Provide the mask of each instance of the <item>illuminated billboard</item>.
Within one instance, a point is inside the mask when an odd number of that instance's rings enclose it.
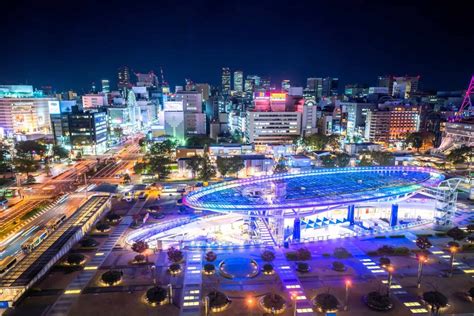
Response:
[[[284,93],[276,92],[272,92],[270,97],[272,101],[285,101],[286,99],[286,95],[288,94]]]
[[[49,114],[59,114],[61,113],[60,109],[60,105],[59,101],[48,101],[48,104]]]
[[[176,112],[183,111],[183,102],[181,101],[168,101],[164,102],[164,111],[172,112]]]

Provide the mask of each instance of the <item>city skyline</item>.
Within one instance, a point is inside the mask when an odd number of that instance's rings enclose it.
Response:
[[[307,77],[339,77],[340,87],[350,83],[366,83],[373,86],[378,75],[421,75],[422,89],[457,90],[464,89],[474,67],[471,57],[474,50],[472,35],[469,31],[467,15],[470,10],[455,10],[448,7],[437,7],[425,2],[418,2],[416,6],[401,4],[380,4],[371,1],[331,4],[314,3],[296,4],[261,2],[257,4],[221,4],[211,1],[175,7],[172,2],[142,3],[138,10],[129,9],[126,2],[116,1],[113,6],[101,3],[83,2],[64,4],[54,1],[38,4],[26,1],[6,4],[8,14],[1,22],[0,33],[9,45],[9,49],[0,51],[1,68],[0,81],[4,83],[29,83],[35,86],[51,85],[57,90],[73,89],[82,92],[88,90],[92,81],[98,85],[101,79],[110,79],[113,88],[116,83],[116,70],[125,64],[137,72],[159,71],[161,65],[164,70],[165,78],[171,86],[184,85],[184,78],[219,86],[221,67],[229,67],[231,71],[242,70],[244,75],[255,74],[271,77],[275,85],[288,78],[294,85],[304,86]],[[31,19],[15,19],[17,15],[34,12]],[[132,19],[133,28],[125,21]]]

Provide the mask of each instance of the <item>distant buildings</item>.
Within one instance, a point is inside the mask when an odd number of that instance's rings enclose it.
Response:
[[[86,109],[92,109],[101,107],[107,105],[107,100],[105,95],[99,94],[87,94],[83,96],[82,95],[82,100],[83,108]]]
[[[234,91],[241,94],[244,90],[243,89],[243,72],[239,70],[238,70],[234,72]]]
[[[127,66],[123,66],[118,69],[117,78],[117,86],[119,90],[123,90],[125,88],[131,88],[132,84],[131,82],[130,71],[128,67]]]
[[[111,93],[110,92],[110,85],[109,80],[105,79],[102,79],[101,81],[101,85],[102,89],[101,90],[103,94]]]
[[[300,136],[301,126],[301,112],[247,112],[246,138],[248,142],[258,145],[292,143],[295,137]]]
[[[231,87],[231,73],[229,68],[227,67],[223,67],[222,69],[221,82],[222,86],[221,87],[223,96],[224,95],[230,95]]]

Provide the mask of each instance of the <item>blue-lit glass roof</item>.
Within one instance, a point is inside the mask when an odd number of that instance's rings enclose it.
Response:
[[[286,174],[224,182],[201,189],[191,193],[184,199],[184,203],[193,208],[224,212],[246,212],[252,210],[295,209],[318,207],[327,207],[365,201],[390,199],[415,192],[426,186],[434,186],[444,179],[442,175],[430,169],[411,167],[365,167],[361,168],[346,168],[322,169],[296,174]]]

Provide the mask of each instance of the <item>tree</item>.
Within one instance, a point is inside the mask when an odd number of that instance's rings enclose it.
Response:
[[[69,151],[63,147],[58,145],[54,145],[52,148],[53,154],[54,157],[58,157],[61,159],[68,158],[69,156]]]
[[[322,134],[312,134],[308,136],[307,136],[302,139],[302,144],[306,149],[311,150],[322,150],[328,142],[328,138],[326,135]]]
[[[234,156],[232,157],[218,157],[216,161],[216,165],[218,170],[220,174],[224,177],[229,173],[237,173],[244,167],[244,163],[242,158],[239,156]]]
[[[127,173],[125,173],[123,179],[125,183],[129,183],[131,182],[131,178],[129,174]]]
[[[152,156],[156,155],[160,156],[164,156],[168,158],[172,158],[173,153],[175,149],[177,146],[177,142],[176,142],[172,140],[168,139],[160,143],[154,143],[150,148],[150,153]]]
[[[85,256],[79,253],[71,253],[67,255],[66,262],[70,265],[79,265],[85,260]]]
[[[33,159],[35,155],[38,155],[42,157],[45,154],[46,150],[46,146],[36,141],[29,140],[27,141],[21,141],[16,144],[15,148],[18,156],[27,157],[31,159]]]
[[[268,250],[266,250],[261,254],[262,260],[263,260],[267,262],[271,262],[275,259],[275,255],[272,251]]]
[[[206,152],[202,158],[202,162],[199,171],[199,176],[200,180],[207,181],[208,181],[217,174],[214,166],[211,162],[209,157],[207,153]]]
[[[325,155],[321,156],[321,162],[324,167],[331,168],[336,166],[336,160],[334,155]]]
[[[466,236],[465,232],[458,227],[454,227],[447,231],[446,235],[450,237],[455,241],[462,241]]]
[[[154,304],[160,304],[168,298],[168,291],[164,288],[156,286],[147,290],[146,294],[146,298],[149,303]]]
[[[137,174],[147,174],[148,170],[149,169],[147,164],[143,162],[139,162],[135,164],[133,168],[134,168],[134,172]]]
[[[217,259],[217,255],[212,251],[210,251],[206,253],[205,260],[209,262],[212,262],[216,260]]]
[[[321,293],[316,296],[315,300],[315,304],[321,311],[325,312],[337,310],[339,303],[337,299],[334,295],[327,293]]]
[[[208,146],[213,143],[213,140],[205,135],[196,135],[194,136],[190,136],[190,137],[186,139],[186,146],[191,147],[201,147]]]
[[[273,173],[276,174],[286,173],[288,172],[288,168],[286,164],[286,160],[284,157],[280,157],[276,164],[273,168]]]
[[[461,147],[453,150],[447,155],[446,159],[449,161],[454,164],[460,164],[464,163],[468,161],[472,161],[472,157],[474,149],[474,147],[463,146]]]
[[[388,152],[376,151],[372,151],[371,154],[371,156],[374,162],[381,166],[393,165],[393,163],[394,157],[392,153]]]
[[[39,168],[39,164],[35,161],[33,159],[21,157],[18,157],[13,160],[13,162],[16,171],[22,173],[26,173],[28,177],[29,173],[37,171]]]
[[[123,273],[120,271],[114,270],[110,270],[102,274],[101,278],[104,283],[110,286],[112,286],[120,281],[122,278]]]
[[[421,236],[416,239],[416,245],[419,249],[424,250],[428,249],[432,247],[432,244],[427,237]]]
[[[332,135],[327,136],[327,145],[333,149],[334,150],[335,150],[339,149],[340,145],[339,140],[340,140],[340,136],[336,134],[332,134]]]
[[[340,153],[336,154],[336,163],[337,167],[341,167],[341,168],[345,167],[349,164],[350,160],[350,156],[348,154],[344,153]]]
[[[141,253],[145,252],[148,248],[148,244],[144,241],[143,241],[139,240],[141,241],[136,241],[132,246],[132,250],[136,252],[141,254]]]
[[[176,263],[177,263],[183,260],[184,257],[182,251],[179,250],[173,247],[170,247],[167,252],[167,254],[169,261]]]
[[[423,137],[421,132],[416,132],[409,134],[406,138],[405,142],[408,144],[411,144],[413,148],[417,149],[418,153],[423,144]]]
[[[202,157],[197,156],[193,156],[186,162],[187,166],[191,169],[193,178],[196,178],[196,176],[198,173],[201,167],[202,161]]]
[[[431,310],[434,315],[438,315],[439,313],[440,308],[447,306],[448,302],[448,300],[446,296],[441,293],[437,291],[430,291],[423,293],[423,300],[428,303],[431,307]]]
[[[149,162],[149,167],[151,172],[155,173],[158,175],[159,179],[166,179],[169,175],[171,172],[169,165],[172,161],[170,159],[164,156],[159,155],[155,155],[150,158],[148,164]]]

